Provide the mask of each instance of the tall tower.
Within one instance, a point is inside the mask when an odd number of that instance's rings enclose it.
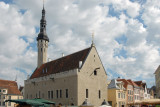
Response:
[[[43,6],[42,13],[42,17],[40,21],[40,33],[38,34],[37,41],[38,52],[38,56],[37,67],[39,68],[42,64],[47,62],[47,55],[48,45],[49,39],[46,33],[46,24],[45,13],[44,4]]]

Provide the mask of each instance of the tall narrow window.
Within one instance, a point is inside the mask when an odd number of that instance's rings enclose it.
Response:
[[[11,100],[11,96],[10,95],[8,99]]]
[[[68,89],[66,89],[66,98],[68,98]]]
[[[99,89],[99,100],[101,97],[101,91]]]
[[[95,69],[94,71],[94,75],[97,75],[97,71]]]
[[[53,99],[53,91],[51,91],[51,99]]]
[[[50,99],[50,91],[48,91],[48,99]]]
[[[86,98],[88,98],[88,89],[86,89]]]
[[[120,98],[120,93],[118,93],[118,98]]]
[[[58,90],[56,90],[56,98],[58,98]]]
[[[62,90],[60,90],[60,98],[62,98]]]
[[[42,49],[41,47],[41,51],[42,53]]]
[[[39,90],[39,99],[41,97],[40,94],[41,94]]]

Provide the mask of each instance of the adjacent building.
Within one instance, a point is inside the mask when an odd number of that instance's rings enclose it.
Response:
[[[143,84],[146,84],[141,81],[134,81],[140,88],[140,100],[144,100],[144,95],[145,89],[145,85]]]
[[[156,95],[157,97],[156,92],[156,86],[152,86],[151,88],[148,88],[150,96],[150,99],[154,99],[157,98]]]
[[[126,89],[124,87],[124,82],[122,81],[117,81],[116,79],[112,79],[109,85],[108,86],[108,101],[112,107],[126,107],[127,106],[126,103],[127,105],[126,100],[127,100],[126,97]]]
[[[140,101],[140,88],[135,82],[131,80],[126,80],[132,84],[134,92],[133,90],[134,97],[133,95],[133,101],[135,102]]]
[[[24,98],[24,86],[21,86],[20,85],[19,90]]]
[[[24,89],[25,91],[25,95],[24,95],[26,99],[38,98],[42,98],[56,102],[56,104],[65,105],[80,105],[87,99],[90,103],[96,107],[100,106],[104,100],[107,101],[107,75],[102,63],[95,46],[93,42],[92,42],[91,46],[87,48],[71,54],[69,55],[63,56],[59,58],[49,62],[47,62],[47,55],[48,45],[49,39],[46,32],[46,27],[45,10],[43,6],[42,14],[42,18],[40,22],[40,32],[38,35],[37,40],[38,54],[37,67],[30,77],[26,80],[25,81],[25,85]]]
[[[16,81],[2,80],[0,80],[0,107],[14,107],[14,103],[9,102],[5,102],[5,100],[8,100],[13,99],[11,100],[16,99],[23,99],[23,97],[18,89],[18,87]]]
[[[129,106],[134,104],[135,107],[140,107],[139,102],[145,99],[149,99],[151,98],[150,93],[152,93],[152,96],[156,96],[154,95],[153,95],[155,90],[153,86],[152,90],[151,88],[149,93],[149,90],[147,88],[147,84],[145,82],[139,81],[132,81],[131,79],[125,80],[127,79],[123,79],[117,78],[119,79],[115,79],[111,80],[110,84],[108,86],[108,102],[113,106],[111,107],[116,107]]]
[[[133,103],[134,101],[134,92],[133,94],[134,90],[133,85],[128,81],[125,79],[117,79],[117,81],[123,81],[124,83],[124,85],[123,85],[127,92],[126,95],[126,100],[127,104]]]
[[[160,98],[160,65],[159,65],[154,74],[155,74],[155,78],[156,88],[156,97],[159,98]]]

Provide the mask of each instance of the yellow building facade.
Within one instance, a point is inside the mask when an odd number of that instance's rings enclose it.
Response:
[[[126,90],[123,86],[124,83],[121,81],[117,81],[116,79],[112,79],[114,80],[111,80],[110,84],[108,86],[108,100],[109,104],[113,107],[126,107],[126,100],[127,102],[126,95]]]

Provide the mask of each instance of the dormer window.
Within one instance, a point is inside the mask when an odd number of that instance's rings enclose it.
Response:
[[[7,90],[3,90],[4,94],[6,91]]]
[[[94,71],[94,75],[97,75],[97,71],[95,69]]]

